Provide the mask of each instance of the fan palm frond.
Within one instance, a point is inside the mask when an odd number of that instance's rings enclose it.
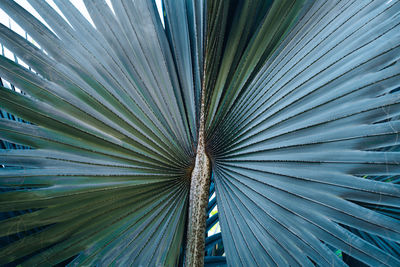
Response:
[[[94,25],[69,1],[54,0],[57,10],[46,1],[28,0],[42,21],[12,0],[0,1],[0,7],[38,43],[33,43],[0,23],[0,43],[12,51],[28,68],[4,56],[0,56],[0,76],[21,89],[22,93],[0,86],[0,108],[23,119],[19,121],[0,118],[0,139],[9,144],[23,145],[32,149],[0,149],[0,204],[0,211],[10,215],[0,221],[0,237],[20,236],[0,249],[0,264],[53,265],[69,260],[71,266],[114,265],[176,266],[185,261],[213,266],[226,264],[233,266],[283,266],[346,265],[346,261],[336,255],[337,250],[371,266],[399,266],[400,216],[399,155],[400,73],[400,5],[399,1],[318,1],[300,0],[270,1],[183,1],[163,0],[163,27],[155,2],[148,0],[130,1],[112,0],[110,5],[105,1],[83,0]],[[221,225],[222,233],[202,238],[218,221]],[[210,214],[218,204],[218,214]],[[215,189],[216,196],[207,204]]]

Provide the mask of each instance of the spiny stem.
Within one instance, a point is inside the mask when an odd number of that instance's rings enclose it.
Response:
[[[188,224],[187,233],[187,238],[185,258],[185,266],[190,267],[195,266],[203,267],[204,263],[205,235],[206,225],[206,208],[208,204],[210,181],[210,174],[211,170],[210,161],[205,150],[205,95],[204,80],[201,97],[200,116],[197,150],[194,168],[191,175],[191,180],[189,202]]]

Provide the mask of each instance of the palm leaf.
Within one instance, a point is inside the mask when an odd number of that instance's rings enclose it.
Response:
[[[35,148],[35,154],[18,151],[6,151],[2,153],[2,164],[13,166],[25,166],[25,170],[5,168],[1,176],[2,186],[22,188],[1,194],[3,211],[35,209],[39,210],[2,221],[1,232],[3,236],[45,226],[43,230],[12,243],[2,249],[1,263],[6,263],[31,254],[24,264],[29,265],[55,264],[83,251],[71,264],[139,263],[143,264],[160,263],[171,265],[177,262],[185,224],[188,189],[185,170],[190,165],[193,155],[191,137],[187,133],[196,131],[187,123],[187,118],[194,119],[194,111],[184,116],[181,92],[169,47],[164,47],[166,37],[155,15],[155,7],[149,2],[130,3],[130,8],[119,7],[123,2],[114,4],[115,10],[121,10],[118,18],[112,15],[109,6],[86,3],[97,29],[93,28],[69,2],[58,1],[70,23],[65,22],[46,2],[34,1],[30,2],[50,26],[51,31],[13,1],[1,2],[3,9],[28,31],[46,52],[40,50],[3,26],[0,39],[40,75],[34,74],[5,58],[1,59],[1,74],[26,92],[26,96],[2,88],[2,107],[27,119],[35,126],[1,121],[2,139],[16,143],[22,143]],[[119,20],[128,19],[133,28],[127,36]],[[99,15],[105,12],[113,18],[108,25]],[[120,44],[126,41],[135,54],[127,53]],[[153,24],[152,29],[144,31],[140,23]],[[84,63],[81,59],[89,54],[90,59]],[[164,64],[155,64],[162,57]],[[132,11],[127,15],[122,10]]]
[[[222,94],[214,113],[210,110],[209,119],[219,121],[219,125],[210,128],[210,143],[209,147],[214,159],[214,170],[222,231],[228,263],[247,266],[264,265],[340,265],[344,264],[327,245],[337,248],[372,266],[383,265],[392,266],[400,264],[398,259],[372,242],[353,234],[344,225],[396,242],[399,241],[399,221],[377,211],[378,207],[398,208],[400,188],[396,185],[380,183],[361,178],[365,175],[394,175],[398,173],[398,153],[378,150],[382,148],[398,144],[399,125],[397,119],[400,97],[393,90],[399,87],[398,42],[399,34],[398,3],[363,2],[341,3],[323,1],[314,3],[306,13],[302,14],[285,39],[269,57],[249,84],[238,68],[230,69],[234,72],[231,84]],[[248,61],[261,59],[248,56],[242,60]],[[251,51],[253,43],[248,41],[247,49]]]
[[[1,149],[0,154],[0,186],[0,211],[12,214],[0,222],[0,237],[21,236],[1,248],[0,264],[53,265],[70,260],[71,266],[114,265],[176,266],[182,262],[191,203],[190,194],[191,173],[196,160],[196,147],[202,145],[198,136],[206,135],[206,151],[212,163],[210,196],[215,190],[216,196],[206,207],[208,215],[218,204],[218,213],[209,217],[205,225],[207,232],[219,221],[223,232],[206,238],[204,263],[209,266],[225,265],[225,261],[232,266],[280,266],[347,265],[334,251],[338,250],[371,266],[399,266],[400,217],[399,157],[400,67],[398,62],[400,53],[400,3],[396,1],[240,1],[163,1],[165,29],[158,16],[155,2],[112,0],[112,8],[104,1],[84,1],[93,25],[68,1],[54,0],[63,17],[46,1],[28,0],[47,25],[14,2],[0,1],[0,7],[37,42],[39,47],[0,23],[0,42],[31,68],[26,68],[5,56],[0,56],[0,75],[22,90],[23,94],[0,86],[1,108],[29,122],[0,119],[0,139],[7,143],[28,146],[33,149]],[[203,115],[205,132],[201,134]]]

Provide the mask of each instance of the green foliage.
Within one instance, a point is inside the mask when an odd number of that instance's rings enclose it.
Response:
[[[74,266],[111,265],[179,265],[187,218],[189,184],[196,152],[202,89],[206,99],[206,146],[211,160],[217,200],[221,232],[228,265],[237,266],[320,266],[345,265],[346,254],[372,266],[399,266],[400,216],[399,158],[400,66],[398,62],[400,53],[400,3],[396,1],[322,1],[294,0],[164,1],[165,30],[162,25],[153,1],[112,0],[113,11],[105,1],[84,0],[95,27],[91,25],[69,1],[54,0],[66,20],[43,0],[28,0],[48,25],[50,29],[12,0],[0,1],[0,7],[16,21],[41,47],[36,46],[0,23],[0,42],[30,66],[34,72],[4,57],[0,57],[0,75],[22,90],[24,94],[0,87],[0,107],[33,124],[0,119],[0,139],[27,146],[34,149],[0,150],[0,186],[4,189],[0,196],[0,211],[14,214],[0,222],[0,237],[20,234],[21,238],[1,248],[0,264],[15,263],[25,266],[54,265],[79,254],[70,264]],[[206,263],[219,265],[223,258],[207,258]],[[207,244],[221,244],[218,238],[209,239]]]

